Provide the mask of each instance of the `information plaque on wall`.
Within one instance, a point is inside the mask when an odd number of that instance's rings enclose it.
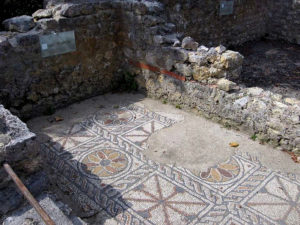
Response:
[[[220,13],[221,17],[223,15],[229,15],[233,14],[234,0],[221,0],[220,3]]]
[[[47,57],[55,55],[58,55],[70,52],[76,51],[76,48],[75,35],[74,31],[69,31],[65,32],[60,32],[47,35],[44,35],[40,36],[40,41],[41,51],[42,57]]]

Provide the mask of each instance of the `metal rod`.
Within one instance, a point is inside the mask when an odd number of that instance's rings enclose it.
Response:
[[[4,167],[6,171],[15,183],[16,185],[25,197],[34,208],[41,217],[45,223],[47,225],[55,225],[55,223],[53,221],[40,205],[35,199],[32,195],[12,169],[9,164],[6,163],[5,162]]]

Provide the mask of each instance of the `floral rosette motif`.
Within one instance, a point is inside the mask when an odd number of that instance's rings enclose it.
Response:
[[[124,125],[133,120],[133,113],[130,111],[126,109],[120,109],[110,112],[102,112],[97,114],[95,119],[103,125],[108,126],[119,126]]]
[[[231,180],[236,177],[239,173],[240,169],[238,164],[233,160],[230,160],[230,162],[226,163],[219,164],[218,166],[209,168],[207,171],[203,172],[200,173],[200,177],[203,179],[204,179],[209,182],[215,183],[224,182]]]
[[[109,177],[114,176],[122,172],[127,168],[128,164],[128,160],[125,154],[122,153],[112,149],[105,149],[103,150],[99,150],[91,153],[85,156],[81,162],[83,164],[83,169],[86,174],[91,174],[101,178],[105,178]]]

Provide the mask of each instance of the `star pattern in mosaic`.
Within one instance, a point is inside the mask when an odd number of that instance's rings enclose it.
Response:
[[[148,159],[142,153],[147,147],[147,141],[151,134],[160,130],[171,126],[178,121],[173,115],[155,113],[135,104],[124,107],[114,107],[102,109],[98,112],[89,116],[79,124],[72,125],[61,131],[49,133],[51,141],[43,144],[43,149],[49,164],[57,174],[58,180],[64,187],[73,192],[72,196],[84,209],[97,210],[104,210],[106,214],[119,224],[200,224],[206,225],[229,224],[299,224],[300,218],[300,183],[294,178],[274,172],[262,166],[258,160],[247,154],[238,153],[226,161],[208,169],[197,173],[179,167],[168,165],[163,165]]]
[[[61,153],[65,151],[65,150],[69,150],[74,148],[79,145],[88,141],[96,137],[96,135],[92,132],[88,131],[87,129],[83,127],[78,124],[75,124],[65,130],[57,132],[48,134],[50,135],[51,139],[47,145],[59,153]]]
[[[107,126],[120,126],[128,124],[128,123],[134,119],[134,114],[130,111],[124,108],[120,109],[114,109],[113,111],[109,112],[98,112],[95,116],[95,120],[102,125]]]
[[[162,125],[160,122],[153,120],[147,123],[140,126],[134,129],[133,129],[126,133],[121,136],[133,144],[143,149],[145,149],[147,148],[147,144],[146,143],[151,134],[165,127],[163,123]]]
[[[123,198],[127,201],[132,205],[132,209],[139,215],[145,219],[155,224],[188,224],[195,219],[203,211],[208,208],[209,204],[198,198],[192,195],[182,188],[174,184],[158,175],[154,175],[128,192],[123,195]]]
[[[273,177],[256,192],[254,194],[245,204],[249,209],[263,215],[273,221],[283,224],[290,224],[296,220],[300,221],[300,187],[298,183],[292,182],[282,177],[276,175]]]

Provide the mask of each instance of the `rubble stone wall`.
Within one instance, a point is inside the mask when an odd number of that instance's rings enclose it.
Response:
[[[220,64],[223,52],[201,51],[188,52],[186,48],[182,48],[183,37],[190,36],[201,44],[214,45],[221,43],[225,45],[242,43],[248,40],[263,36],[266,32],[273,32],[271,37],[286,38],[292,42],[297,39],[298,5],[288,1],[280,7],[278,3],[271,3],[267,1],[245,0],[235,1],[234,14],[227,16],[219,16],[219,9],[220,5],[218,1],[141,1],[49,0],[44,2],[46,9],[37,11],[32,17],[24,17],[15,24],[9,20],[4,23],[11,32],[0,32],[0,101],[15,114],[27,118],[44,113],[50,113],[54,109],[79,100],[85,98],[112,90],[120,78],[117,72],[124,62],[124,56],[129,59],[139,61],[144,61],[151,65],[181,74],[184,73],[187,79],[203,80],[208,77],[225,78],[235,78],[239,73],[241,67],[232,64],[227,68]],[[76,52],[45,58],[41,57],[38,35],[70,30],[75,30],[77,48]],[[231,53],[226,52],[227,56],[234,57]],[[270,21],[275,21],[270,27]]]
[[[51,113],[54,109],[91,96],[104,93],[111,90],[119,78],[115,73],[120,67],[120,61],[118,51],[118,43],[115,42],[115,34],[119,28],[118,20],[115,18],[115,14],[110,5],[106,6],[100,3],[96,5],[87,5],[79,7],[75,5],[60,5],[45,10],[41,10],[34,14],[35,21],[34,28],[25,33],[13,32],[4,32],[0,33],[0,102],[8,108],[15,114],[23,118],[27,118],[45,113]],[[39,40],[39,35],[71,30],[75,30],[76,45],[77,51],[60,55],[43,58],[42,59]]]
[[[129,64],[143,64],[158,68],[153,70],[160,70],[164,73],[182,80],[193,80],[202,82],[215,81],[219,78],[235,79],[239,77],[242,68],[243,56],[237,52],[231,51],[222,46],[208,48],[198,43],[191,37],[184,37],[176,32],[175,25],[168,22],[168,18],[162,13],[165,9],[163,5],[156,2],[148,3],[147,10],[139,11],[141,3],[137,3],[130,8],[123,10],[122,19],[123,22],[121,31],[118,38],[121,42],[124,55]],[[133,6],[136,10],[132,10]]]
[[[21,193],[18,192],[15,185],[6,172],[3,167],[3,163],[8,163],[32,192],[32,193],[37,194],[41,193],[47,185],[46,178],[42,171],[43,161],[40,154],[39,145],[35,139],[35,135],[29,131],[26,125],[18,118],[12,114],[0,104],[0,202],[2,203],[0,206],[0,219],[10,211],[15,209],[23,203],[24,199]]]
[[[177,32],[182,32],[186,36],[191,36],[200,43],[205,45],[212,46],[221,44],[227,46],[241,44],[247,41],[262,37],[266,32],[266,24],[267,0],[240,0],[234,1],[234,10],[232,15],[226,15],[220,16],[220,1],[212,1],[206,0],[202,1],[192,0],[161,0],[161,2],[165,3],[167,7],[167,11],[170,21],[177,25]]]
[[[268,24],[267,31],[270,35],[270,38],[286,40],[290,42],[300,44],[300,0],[279,0],[277,1],[270,1],[271,15]]]
[[[136,67],[131,70],[139,75],[137,78],[139,85],[144,88],[149,96],[174,104],[178,108],[185,108],[199,113],[224,125],[224,126],[246,131],[250,136],[254,135],[263,143],[270,143],[274,146],[282,150],[288,150],[300,154],[300,102],[294,99],[287,98],[283,99],[281,95],[266,91],[260,88],[248,88],[230,87],[231,83],[226,83],[221,79],[215,84],[208,84],[192,81],[182,81],[163,74],[159,72],[152,71],[148,69],[143,69]]]
[[[185,35],[183,36],[191,36],[200,43],[208,46],[212,46],[221,44],[226,46],[233,45],[238,45],[248,41],[254,40],[262,37],[268,35],[272,38],[278,39],[279,38],[294,43],[300,43],[299,37],[300,33],[300,5],[299,0],[281,0],[277,1],[271,0],[235,0],[233,14],[231,15],[220,16],[220,1],[212,1],[206,0],[202,1],[192,0],[161,0],[166,6],[169,20],[176,25],[176,31]]]
[[[243,88],[230,81],[240,75],[243,58],[238,52],[231,51],[222,46],[208,48],[200,45],[190,37],[184,37],[177,33],[175,25],[168,22],[168,18],[161,16],[164,9],[162,5],[153,3],[148,11],[124,11],[122,30],[119,34],[122,38],[123,51],[131,72],[137,75],[136,79],[141,89],[145,91],[149,96],[169,102],[180,108],[185,108],[194,110],[209,118],[213,119],[223,124],[227,127],[233,127],[247,131],[249,136],[254,135],[262,142],[268,142],[277,147],[300,153],[300,103],[297,99],[285,98],[278,94],[271,93],[260,88]]]

